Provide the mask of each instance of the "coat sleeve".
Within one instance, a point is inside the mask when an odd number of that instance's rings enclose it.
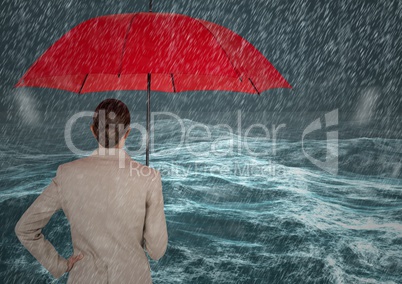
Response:
[[[164,204],[162,190],[161,175],[159,171],[156,171],[155,178],[153,181],[149,195],[147,199],[146,212],[145,222],[144,227],[144,245],[150,257],[155,260],[159,259],[164,255],[167,248],[168,239],[167,228],[164,211]]]
[[[19,240],[26,248],[56,279],[61,277],[67,271],[67,260],[60,255],[58,253],[54,247],[43,235],[42,230],[49,221],[53,214],[61,208],[61,202],[59,194],[59,180],[61,169],[59,165],[56,176],[25,212],[17,223],[15,228],[15,232]]]

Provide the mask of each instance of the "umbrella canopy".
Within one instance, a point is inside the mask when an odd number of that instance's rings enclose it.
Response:
[[[15,87],[40,87],[60,89],[82,94],[92,92],[123,90],[148,90],[147,113],[146,165],[149,165],[150,91],[178,92],[194,90],[222,90],[257,94],[268,89],[277,88],[292,88],[289,84],[267,59],[251,44],[239,35],[217,24],[183,15],[170,13],[148,13],[117,14],[98,17],[85,21],[68,32],[49,48],[29,69],[17,83]]]
[[[24,86],[54,88],[80,93],[121,90],[147,90],[147,74],[152,74],[151,91],[177,92],[195,90],[221,90],[259,94],[262,91],[273,88],[290,88],[289,84],[265,57],[252,45],[239,35],[217,24],[183,15],[164,13],[133,13],[102,16],[85,21],[68,32],[55,43],[37,60],[15,86],[20,87]]]

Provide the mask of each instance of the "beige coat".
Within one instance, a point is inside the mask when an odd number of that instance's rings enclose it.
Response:
[[[56,175],[50,184],[25,212],[15,227],[16,235],[21,242],[40,263],[56,278],[62,277],[67,268],[67,260],[58,253],[50,242],[46,240],[41,231],[56,211],[63,210],[70,224],[74,255],[82,253],[85,257],[76,263],[69,273],[68,283],[100,284],[105,283],[138,283],[142,284],[151,283],[150,267],[144,248],[152,259],[157,260],[163,256],[167,247],[168,237],[165,216],[160,172],[135,161],[123,150],[116,150],[114,154],[103,148],[106,152],[96,150],[89,156],[59,166]]]

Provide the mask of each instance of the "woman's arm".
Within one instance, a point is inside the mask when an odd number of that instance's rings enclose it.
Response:
[[[19,240],[34,257],[53,275],[56,279],[60,277],[67,271],[68,267],[67,260],[59,254],[54,247],[43,235],[42,230],[49,221],[53,214],[61,208],[61,203],[58,190],[61,167],[59,167],[55,178],[53,178],[51,183],[24,213],[16,225],[15,232]]]
[[[149,255],[152,259],[157,260],[161,258],[164,254],[167,248],[168,238],[167,229],[164,211],[164,204],[162,190],[161,175],[159,171],[156,171],[155,178],[152,182],[151,190],[147,199],[147,204],[145,221],[144,232],[144,244],[147,251]]]

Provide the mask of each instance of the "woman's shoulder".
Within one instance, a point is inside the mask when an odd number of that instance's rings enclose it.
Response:
[[[142,177],[148,177],[152,179],[153,180],[159,177],[160,177],[160,171],[152,167],[142,164],[137,161],[133,160],[131,160],[130,165],[130,174],[131,176]]]
[[[104,169],[99,165],[107,163],[108,167],[108,173],[110,174],[115,171],[110,167],[114,167],[116,171],[122,171],[126,172],[128,176],[136,179],[141,178],[145,180],[149,180],[153,181],[156,180],[161,179],[161,175],[160,171],[155,168],[145,165],[127,156],[121,161],[117,158],[104,158],[92,155],[88,156],[82,157],[66,163],[61,164],[59,167],[58,172],[71,173],[81,173],[85,172],[90,169],[90,171]]]

